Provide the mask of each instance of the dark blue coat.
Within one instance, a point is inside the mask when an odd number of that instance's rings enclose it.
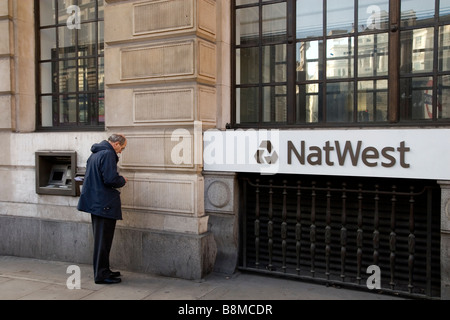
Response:
[[[110,143],[106,140],[93,145],[91,149],[92,153],[87,162],[86,172],[81,194],[78,204],[77,209],[95,215],[116,220],[122,220],[122,215],[121,207],[120,192],[116,189],[123,187],[126,183],[124,177],[120,176],[117,170],[118,157],[114,149]]]

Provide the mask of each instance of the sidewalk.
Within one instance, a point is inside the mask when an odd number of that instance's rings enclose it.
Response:
[[[70,263],[39,260],[6,256],[0,256],[0,300],[191,300],[253,300],[257,301],[266,300],[405,300],[391,295],[383,295],[366,292],[329,287],[293,280],[275,278],[246,273],[237,273],[230,277],[220,274],[213,273],[200,281],[193,281],[124,271],[120,270],[122,274],[122,282],[114,285],[98,285],[93,282],[92,265],[79,265],[81,272],[81,289],[69,290],[66,284],[67,280],[73,273],[66,273]]]

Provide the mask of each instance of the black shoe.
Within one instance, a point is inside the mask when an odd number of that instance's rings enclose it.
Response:
[[[117,272],[110,271],[110,278],[116,278],[121,276],[121,273],[117,271]]]
[[[120,278],[113,278],[109,277],[111,278],[107,278],[103,280],[97,281],[94,282],[97,284],[114,284],[122,282]]]

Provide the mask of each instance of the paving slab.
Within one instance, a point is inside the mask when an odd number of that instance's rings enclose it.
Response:
[[[198,281],[166,277],[150,274],[137,273],[121,270],[122,276],[122,283],[110,285],[94,284],[92,266],[87,264],[76,265],[80,272],[80,288],[71,290],[67,283],[72,274],[67,269],[74,264],[66,262],[50,261],[16,257],[0,256],[0,300],[111,300],[200,301],[214,300],[229,301],[312,300],[406,300],[397,296],[331,287],[323,285],[282,278],[265,276],[257,274],[237,272],[231,276],[217,273],[213,273]]]

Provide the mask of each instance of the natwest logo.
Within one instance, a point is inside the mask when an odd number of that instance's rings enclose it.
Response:
[[[339,165],[344,166],[348,163],[355,167],[361,164],[368,167],[373,168],[379,166],[386,168],[391,168],[398,164],[403,168],[410,168],[410,164],[407,161],[407,154],[412,150],[407,146],[405,141],[401,141],[398,146],[385,146],[381,148],[373,146],[367,146],[360,140],[355,143],[348,141],[343,142],[339,141],[326,141],[322,146],[318,145],[311,145],[307,147],[307,141],[301,140],[299,145],[289,140],[287,143],[287,159],[289,166],[294,163],[294,158],[302,165],[320,166],[324,165],[331,166]]]
[[[278,156],[277,152],[273,149],[272,142],[269,140],[265,140],[267,141],[262,141],[255,155],[255,158],[258,164],[275,164],[278,160]]]
[[[250,129],[248,130],[229,130],[225,131],[215,130],[208,130],[204,135],[204,145],[203,158],[205,167],[214,166],[221,166],[234,167],[236,171],[245,170],[242,168],[251,167],[253,172],[257,167],[257,172],[264,174],[274,174],[278,173],[278,166],[280,158],[279,148],[280,144],[279,134],[279,130],[256,130]]]

